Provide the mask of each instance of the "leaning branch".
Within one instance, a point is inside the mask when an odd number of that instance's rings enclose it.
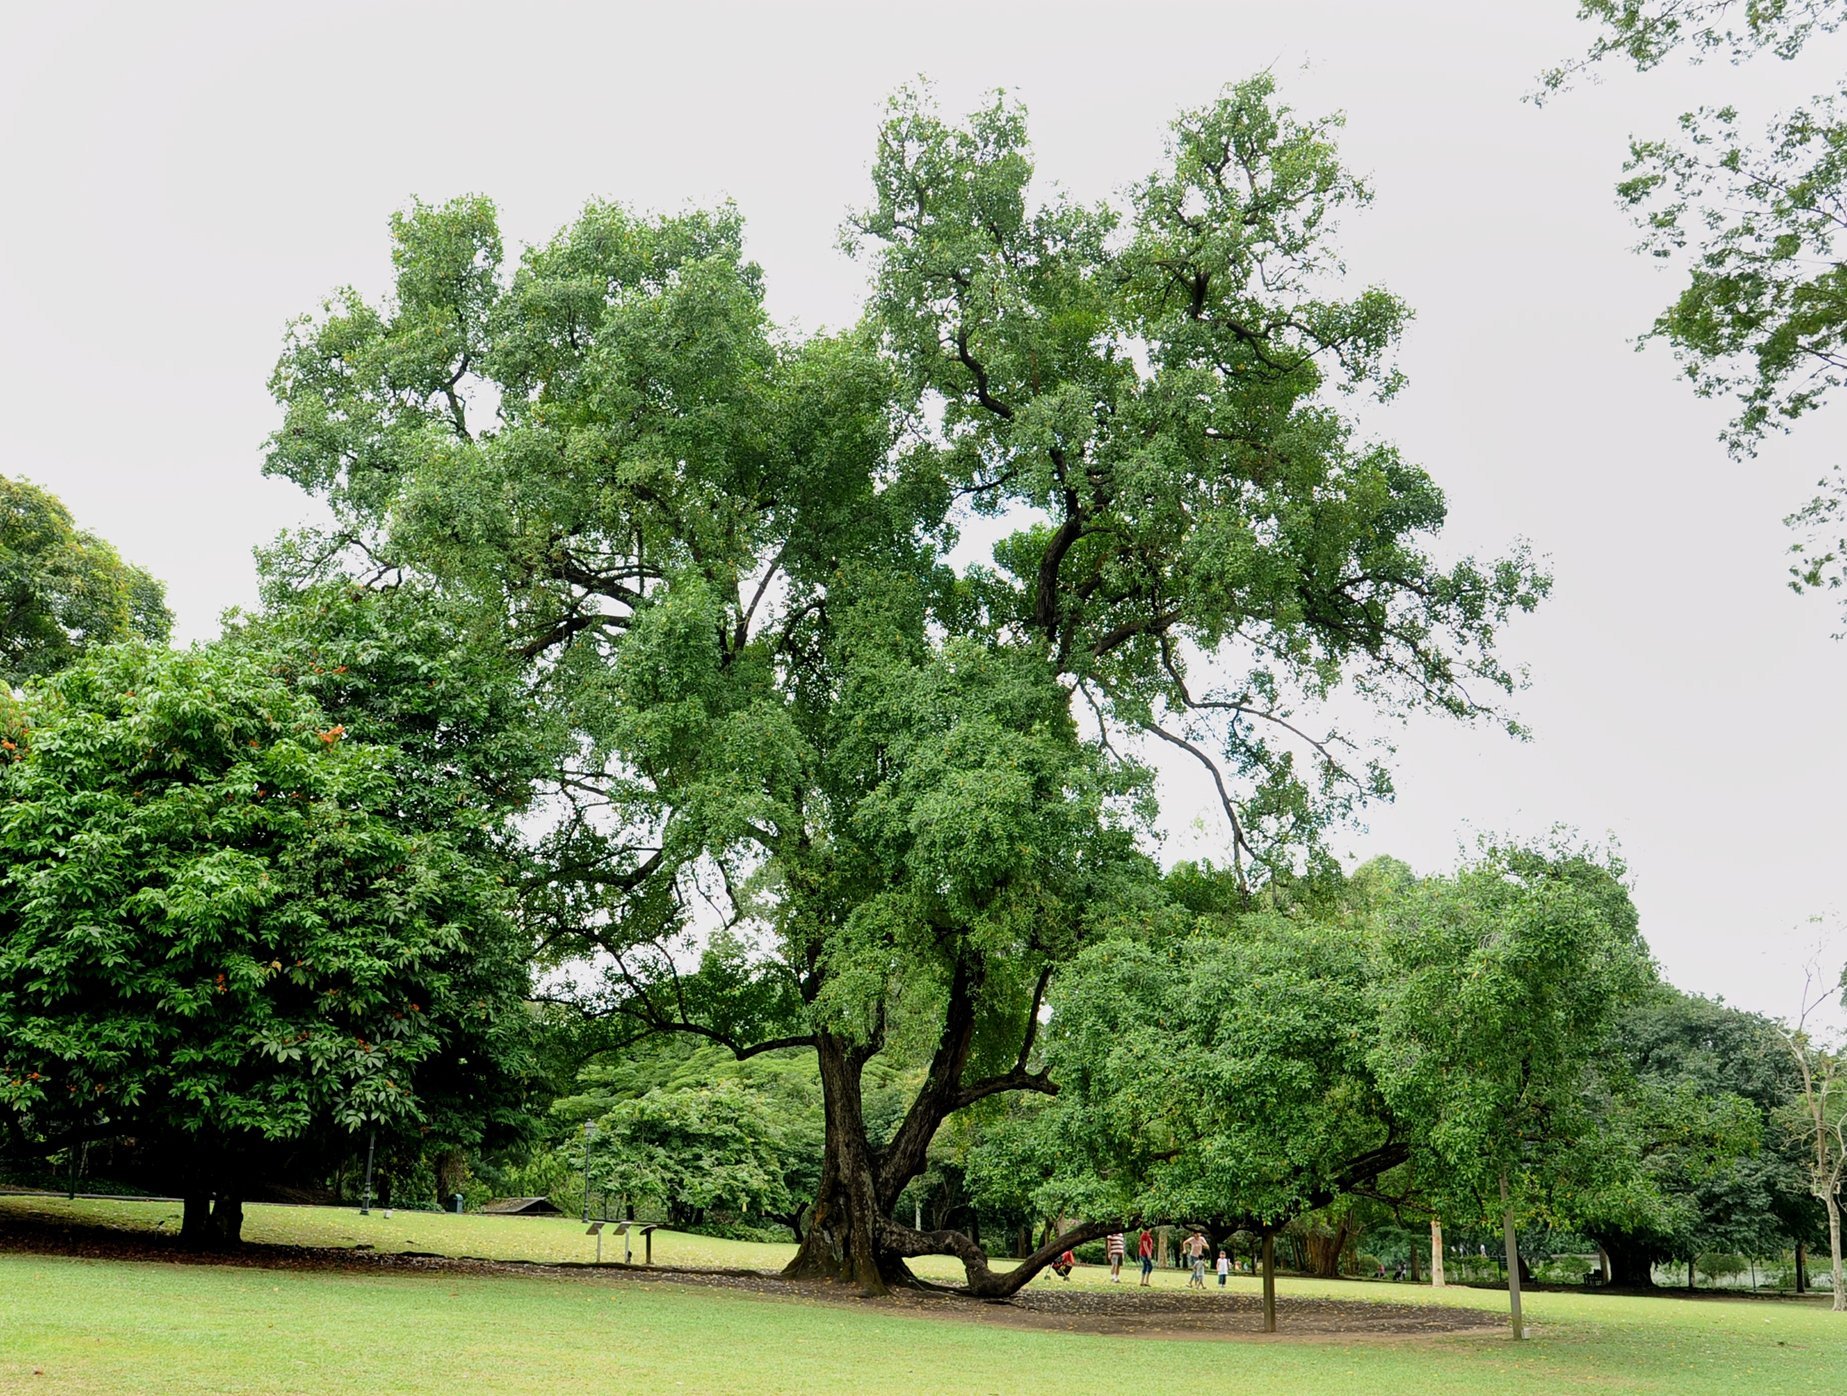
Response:
[[[879,1240],[889,1251],[906,1258],[924,1255],[951,1255],[963,1264],[967,1278],[965,1287],[951,1292],[986,1300],[1001,1300],[1011,1297],[1068,1249],[1120,1230],[1131,1224],[1120,1220],[1087,1222],[1045,1244],[1004,1273],[992,1270],[986,1252],[966,1234],[951,1230],[920,1231],[888,1218],[880,1218]]]

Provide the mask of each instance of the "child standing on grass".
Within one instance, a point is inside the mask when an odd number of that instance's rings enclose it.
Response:
[[[1107,1253],[1110,1271],[1110,1283],[1120,1283],[1120,1273],[1126,1247],[1124,1233],[1116,1232],[1109,1235],[1107,1239]]]
[[[1230,1263],[1226,1250],[1219,1249],[1216,1265],[1219,1286],[1223,1288],[1227,1285]]]

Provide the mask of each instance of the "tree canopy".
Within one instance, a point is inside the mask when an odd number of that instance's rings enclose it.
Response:
[[[1151,807],[1141,744],[1164,741],[1200,759],[1227,821],[1234,880],[1246,890],[1329,866],[1324,831],[1390,782],[1376,754],[1331,721],[1335,698],[1508,722],[1496,701],[1517,685],[1494,651],[1500,625],[1547,588],[1526,555],[1439,565],[1430,548],[1445,506],[1427,473],[1354,427],[1341,394],[1390,395],[1405,306],[1381,289],[1349,287],[1334,242],[1336,220],[1368,193],[1337,161],[1334,121],[1298,119],[1262,77],[1175,121],[1165,163],[1117,207],[1039,195],[1022,111],[1002,98],[957,125],[916,91],[895,98],[851,238],[876,278],[864,323],[847,333],[800,338],[771,326],[733,209],[650,218],[601,203],[510,269],[487,201],[414,206],[392,220],[394,292],[380,305],[343,291],[296,326],[272,384],[284,410],[267,466],[325,498],[337,522],[278,551],[274,575],[294,582],[429,587],[497,629],[538,707],[570,735],[546,788],[547,831],[533,850],[549,881],[527,912],[546,963],[575,978],[592,1008],[641,1031],[687,1031],[746,1056],[795,1045],[816,1051],[828,1110],[827,1161],[798,1269],[874,1288],[905,1278],[902,1254],[962,1254],[978,1287],[989,1275],[967,1237],[902,1228],[890,1215],[945,1118],[996,1093],[1055,1089],[1035,1054],[1039,1010],[1058,966],[1148,902],[1155,879],[1144,847]],[[889,1135],[868,1132],[859,1084],[867,1063],[899,1028],[926,1036],[918,1096]],[[976,529],[1000,534],[988,557],[962,543]]]
[[[1801,1141],[1790,1136],[1781,1118],[1799,1085],[1774,1024],[1760,1017],[1657,983],[1617,1016],[1612,1049],[1598,1062],[1589,1096],[1599,1146],[1569,1159],[1552,1183],[1559,1211],[1575,1229],[1597,1240],[1609,1257],[1612,1283],[1647,1287],[1656,1263],[1711,1252],[1766,1254],[1785,1238],[1812,1241],[1820,1231],[1820,1209],[1810,1196]]]
[[[250,658],[221,649],[180,653],[132,645],[102,650],[27,695],[0,780],[6,796],[0,827],[9,855],[0,883],[0,1101],[68,1139],[133,1132],[161,1150],[173,1185],[184,1188],[188,1239],[235,1241],[247,1189],[282,1152],[366,1129],[474,1138],[520,1072],[524,954],[498,887],[439,830],[406,818],[385,752],[354,740],[308,698]]]
[[[1244,910],[1230,897],[1171,918],[1154,932],[1092,945],[1061,975],[1052,997],[1046,1054],[1064,1089],[1033,1123],[1031,1151],[1015,1147],[1017,1168],[1037,1167],[1042,1205],[1084,1216],[1144,1216],[1262,1233],[1358,1192],[1399,1197],[1450,1217],[1479,1218],[1502,1169],[1544,1176],[1548,1154],[1590,1143],[1595,1131],[1577,1103],[1618,1012],[1650,976],[1619,869],[1569,850],[1492,849],[1454,877],[1415,879],[1400,864],[1370,864],[1333,898]],[[1183,869],[1174,888],[1183,907],[1211,882]]]
[[[15,686],[63,667],[91,647],[125,639],[165,640],[172,624],[162,584],[142,569],[124,562],[109,542],[77,528],[70,513],[55,496],[23,479],[0,476],[0,681]]]
[[[1687,282],[1649,332],[1671,346],[1700,396],[1732,398],[1738,409],[1724,436],[1734,455],[1753,455],[1767,434],[1784,431],[1835,395],[1847,370],[1847,268],[1843,267],[1841,238],[1847,215],[1847,85],[1838,85],[1756,125],[1732,103],[1717,102],[1680,115],[1677,135],[1634,138],[1620,193],[1642,231],[1641,252],[1685,267]],[[1836,0],[1581,0],[1579,14],[1597,27],[1588,54],[1545,75],[1546,90],[1555,91],[1604,58],[1651,69],[1678,53],[1697,61],[1715,55],[1739,64],[1762,54],[1785,60],[1847,23],[1847,4]],[[1797,590],[1847,584],[1847,478],[1837,473],[1821,482],[1822,493],[1789,520],[1801,533],[1790,574]]]

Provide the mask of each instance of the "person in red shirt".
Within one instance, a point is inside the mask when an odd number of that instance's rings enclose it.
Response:
[[[1067,1248],[1051,1266],[1052,1270],[1060,1278],[1068,1281],[1076,1263],[1076,1259],[1072,1250]]]
[[[1152,1232],[1144,1226],[1140,1232],[1138,1244],[1138,1253],[1141,1265],[1141,1287],[1150,1287],[1154,1265],[1155,1240]]]

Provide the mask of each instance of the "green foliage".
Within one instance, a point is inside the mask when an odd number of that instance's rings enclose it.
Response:
[[[1570,850],[1495,849],[1453,877],[1418,880],[1389,860],[1360,869],[1340,898],[1291,910],[1202,911],[1144,937],[1119,937],[1085,950],[1058,982],[1045,1052],[1064,1089],[1019,1136],[996,1139],[990,1169],[1031,1174],[1045,1209],[1238,1226],[1271,1226],[1375,1187],[1451,1216],[1476,1215],[1503,1168],[1546,1179],[1552,1156],[1591,1145],[1595,1131],[1580,1105],[1588,1067],[1607,1038],[1612,1014],[1651,978],[1619,869]],[[1190,867],[1169,879],[1177,894],[1197,901],[1206,882]]]
[[[172,625],[162,584],[141,569],[125,563],[109,543],[76,527],[70,513],[55,497],[25,480],[0,476],[0,683],[16,685],[63,668],[89,648],[131,638],[164,642]]]
[[[1338,297],[1337,219],[1369,196],[1336,158],[1333,120],[1302,120],[1277,101],[1269,78],[1256,77],[1173,123],[1164,167],[1133,188],[1127,208],[1082,207],[1056,196],[1036,207],[1023,112],[1001,98],[959,127],[940,118],[924,93],[900,93],[879,142],[872,205],[854,221],[852,239],[878,271],[871,312],[912,388],[942,405],[938,466],[976,510],[1022,522],[967,579],[980,619],[1000,635],[1034,639],[1107,731],[1152,732],[1223,768],[1234,867],[1266,874],[1312,854],[1325,823],[1389,787],[1383,770],[1312,716],[1335,689],[1468,717],[1487,713],[1463,688],[1472,676],[1491,692],[1514,684],[1492,657],[1493,636],[1508,613],[1533,606],[1547,585],[1523,556],[1439,570],[1423,546],[1445,517],[1440,490],[1389,446],[1362,442],[1335,404],[1341,391],[1389,395],[1400,381],[1389,356],[1408,311],[1376,287]]]
[[[1076,1215],[1279,1222],[1343,1190],[1351,1167],[1390,1140],[1390,1128],[1367,1064],[1375,954],[1368,937],[1332,926],[1300,922],[1274,912],[1252,912],[1234,920],[1209,916],[1171,943],[1115,941],[1087,950],[1061,980],[1046,1052],[1064,1088],[1046,1117],[1045,1157],[1052,1165],[1041,1201]]]
[[[1391,904],[1383,919],[1381,989],[1377,1037],[1370,1053],[1382,1093],[1401,1126],[1439,1161],[1450,1203],[1444,1215],[1484,1215],[1500,1174],[1529,1183],[1545,1176],[1544,1155],[1574,1148],[1592,1135],[1582,1104],[1586,1070],[1606,1047],[1617,1011],[1655,979],[1619,865],[1570,849],[1491,848],[1453,879],[1425,881]]]
[[[502,1073],[518,1073],[523,970],[501,891],[441,832],[406,818],[389,753],[353,740],[310,699],[251,658],[220,647],[181,654],[135,646],[104,649],[27,696],[28,739],[4,769],[6,801],[0,832],[9,859],[0,886],[0,1104],[79,1134],[131,1131],[173,1142],[175,1170],[235,1182],[266,1146],[375,1125],[387,1133],[439,1129],[452,1140],[480,1116]]]
[[[1778,115],[1759,132],[1749,132],[1734,105],[1709,105],[1681,115],[1677,138],[1634,140],[1619,192],[1643,232],[1640,251],[1687,265],[1687,285],[1656,321],[1650,336],[1670,343],[1700,396],[1732,396],[1740,409],[1724,436],[1734,454],[1749,455],[1772,430],[1785,430],[1837,392],[1847,369],[1847,277],[1839,251],[1847,209],[1847,88],[1836,88]],[[1790,59],[1813,38],[1847,25],[1847,3],[1829,0],[1580,0],[1580,15],[1599,27],[1587,57],[1546,74],[1547,90],[1560,89],[1577,72],[1611,55],[1646,71],[1678,51],[1697,59],[1718,53],[1736,64],[1764,52]],[[1847,584],[1847,539],[1840,530],[1847,483],[1838,473],[1820,481],[1821,494],[1787,521],[1803,535],[1792,549],[1791,583],[1798,590]]]
[[[1619,1016],[1612,1051],[1598,1067],[1591,1099],[1599,1120],[1598,1147],[1571,1162],[1554,1185],[1579,1228],[1644,1276],[1647,1263],[1719,1249],[1761,1256],[1784,1248],[1784,1238],[1816,1240],[1821,1211],[1809,1194],[1801,1144],[1782,1127],[1781,1117],[1800,1086],[1774,1024],[1757,1016],[1657,984]]]
[[[552,769],[561,739],[535,711],[515,665],[501,647],[497,628],[444,593],[403,581],[385,588],[329,584],[297,590],[273,583],[266,588],[266,607],[257,615],[238,617],[225,640],[318,704],[354,740],[380,747],[392,765],[404,814],[417,822],[445,825],[453,835],[471,825],[485,844],[502,841],[508,816],[521,815],[532,802],[535,782]],[[266,572],[286,567],[287,543],[265,560]]]
[[[786,1044],[833,1054],[828,1090],[859,1096],[867,1059],[888,1046],[922,1067],[914,1106],[886,1137],[852,1146],[887,1206],[922,1169],[941,1121],[1000,1092],[1048,1087],[1034,1057],[1035,1014],[1058,967],[1113,927],[1156,914],[1142,739],[1174,741],[1211,765],[1232,830],[1228,862],[1237,892],[1333,865],[1321,845],[1328,825],[1390,786],[1377,757],[1323,724],[1338,699],[1481,718],[1518,682],[1493,653],[1500,626],[1548,585],[1525,555],[1440,566],[1431,553],[1446,507],[1429,475],[1354,427],[1340,394],[1395,390],[1391,350],[1408,312],[1384,290],[1345,286],[1333,228],[1367,193],[1338,163],[1332,122],[1297,119],[1258,77],[1176,122],[1164,164],[1115,209],[1036,200],[1023,112],[1003,99],[955,125],[914,92],[893,101],[852,237],[875,273],[864,325],[811,339],[775,331],[734,209],[648,218],[601,203],[508,269],[492,206],[476,198],[408,209],[392,221],[394,288],[379,305],[344,291],[295,326],[271,385],[284,411],[266,466],[325,499],[336,525],[286,541],[269,563],[279,586],[411,588],[492,630],[559,742],[544,790],[548,831],[522,908],[547,964],[572,973],[590,1006],[641,1031],[684,1030],[743,1055]],[[959,550],[961,526],[985,514],[1006,530],[989,560]],[[838,1130],[858,1131],[863,1101],[829,1103]]]
[[[1769,130],[1755,140],[1741,131],[1738,111],[1727,106],[1684,114],[1678,141],[1635,141],[1619,192],[1644,230],[1644,251],[1667,260],[1692,249],[1689,283],[1655,324],[1654,334],[1672,344],[1701,396],[1735,396],[1741,408],[1726,437],[1734,452],[1750,453],[1767,431],[1794,421],[1820,405],[1840,385],[1847,362],[1847,287],[1838,253],[1847,168],[1847,136],[1838,93],[1779,117]]]
[[[1717,53],[1735,63],[1765,50],[1781,58],[1792,58],[1814,34],[1831,32],[1847,20],[1839,0],[1579,0],[1578,16],[1598,28],[1594,41],[1585,57],[1550,70],[1543,79],[1548,90],[1557,90],[1598,61],[1614,56],[1646,72],[1677,52],[1686,52],[1696,61]]]
[[[636,1200],[649,1199],[663,1206],[674,1221],[707,1210],[772,1216],[792,1210],[798,1201],[789,1186],[786,1156],[791,1146],[781,1120],[758,1095],[729,1082],[670,1091],[657,1090],[621,1103],[595,1121],[589,1142],[590,1186]]]

